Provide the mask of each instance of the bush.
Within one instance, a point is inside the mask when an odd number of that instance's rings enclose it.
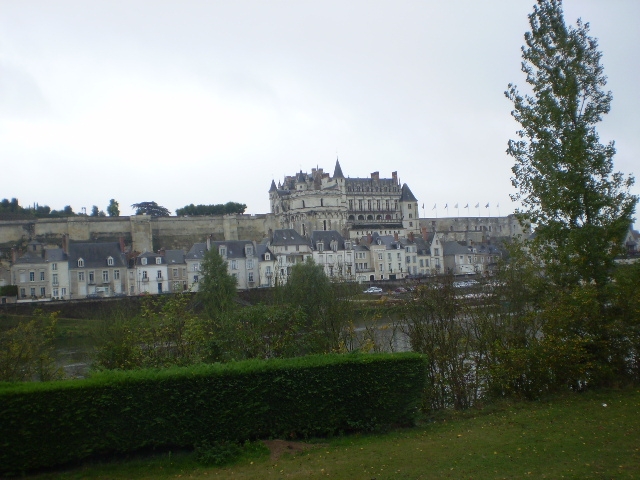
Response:
[[[146,447],[192,447],[203,442],[241,442],[258,438],[323,436],[342,432],[375,430],[393,424],[409,424],[414,421],[425,380],[425,359],[417,354],[333,355],[305,357],[285,360],[251,361],[159,370],[144,370],[124,372],[102,372],[86,380],[5,385],[0,388],[0,473],[13,473],[80,460],[91,455],[133,451]]]

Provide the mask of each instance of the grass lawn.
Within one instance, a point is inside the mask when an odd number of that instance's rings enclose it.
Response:
[[[471,479],[498,478],[608,478],[640,478],[640,389],[630,389],[560,396],[537,402],[502,403],[462,413],[447,413],[410,429],[402,429],[379,435],[358,435],[323,439],[309,450],[293,455],[285,454],[275,461],[271,459],[265,449],[255,448],[231,465],[219,468],[198,466],[192,453],[167,453],[105,463],[93,463],[67,470],[38,475],[39,479],[58,478],[68,479],[85,478],[154,478],[295,479],[320,478],[351,479],[419,479],[442,478]]]

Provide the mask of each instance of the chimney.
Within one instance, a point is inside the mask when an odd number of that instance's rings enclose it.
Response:
[[[121,236],[119,238],[119,245],[121,253],[125,253],[125,247],[124,238],[125,237]]]
[[[206,247],[207,251],[211,249],[212,235],[207,236]]]
[[[400,239],[399,238],[398,232],[394,232],[394,239],[396,242]]]
[[[12,260],[12,264],[15,264],[17,260],[18,255],[17,253],[17,249],[16,247],[12,247],[11,252]]]
[[[379,172],[377,171],[372,173],[371,174],[371,179],[377,181],[379,181]]]
[[[414,234],[413,232],[409,232],[409,238],[410,242],[414,242]]]
[[[395,172],[392,172],[392,177],[394,184],[398,184],[397,171],[393,171]]]
[[[367,241],[369,245],[372,243],[372,237],[371,233],[368,233],[367,236]]]
[[[422,237],[426,242],[428,240],[428,236],[427,227],[421,227]]]
[[[63,253],[68,255],[69,251],[69,245],[68,236],[65,234],[63,234],[62,239],[62,247]]]

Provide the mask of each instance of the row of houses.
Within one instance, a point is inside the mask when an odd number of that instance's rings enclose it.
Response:
[[[36,241],[28,242],[26,251],[19,255],[16,251],[11,266],[11,283],[18,288],[18,301],[57,299],[61,300],[102,297],[196,291],[202,275],[202,264],[207,250],[216,249],[226,263],[229,274],[236,278],[238,289],[248,289],[274,286],[277,282],[286,283],[294,265],[311,259],[323,267],[327,276],[333,279],[363,283],[384,280],[396,280],[443,273],[468,274],[490,272],[501,256],[500,251],[493,245],[466,245],[453,241],[447,241],[441,234],[422,231],[422,235],[409,234],[406,238],[375,233],[355,239],[344,238],[337,230],[312,231],[310,236],[303,236],[293,229],[275,230],[271,237],[260,243],[249,240],[214,241],[210,238],[203,242],[194,244],[189,250],[161,250],[157,252],[131,252],[122,241],[116,242],[64,242],[60,247],[47,247]]]

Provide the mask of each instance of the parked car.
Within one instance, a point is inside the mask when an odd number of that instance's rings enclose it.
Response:
[[[379,294],[383,292],[382,288],[376,287],[369,287],[368,289],[363,292],[363,293],[374,294]]]
[[[394,295],[399,295],[403,294],[407,292],[407,289],[403,287],[397,287],[393,292]]]

